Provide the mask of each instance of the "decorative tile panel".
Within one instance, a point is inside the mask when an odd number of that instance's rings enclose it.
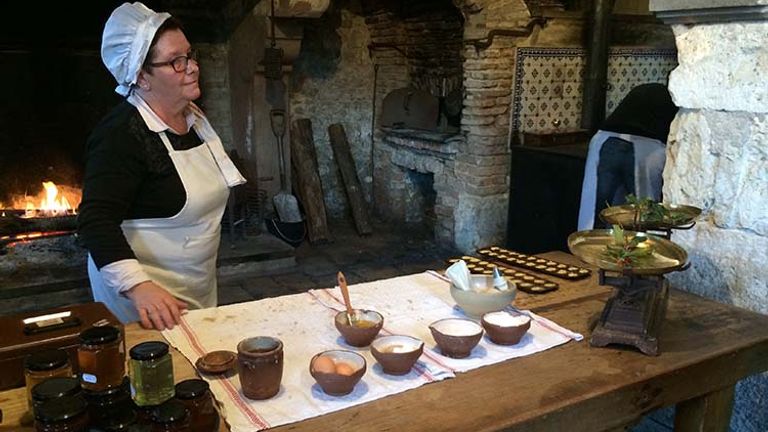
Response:
[[[554,133],[580,130],[580,125],[583,87],[586,59],[586,51],[582,48],[536,48],[522,47],[517,49],[512,125],[514,132]],[[610,48],[608,60],[608,91],[606,97],[606,115],[610,114],[631,89],[640,84],[655,82],[666,83],[668,74],[678,63],[675,49],[641,48]]]

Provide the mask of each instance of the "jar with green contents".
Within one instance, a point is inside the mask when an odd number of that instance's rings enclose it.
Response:
[[[140,343],[130,349],[130,359],[129,366],[132,397],[137,406],[157,405],[171,399],[174,395],[174,383],[172,359],[169,353],[169,348],[167,344],[157,341]]]
[[[32,388],[36,385],[47,379],[57,377],[72,377],[73,373],[68,354],[65,351],[57,349],[39,351],[32,354],[26,358],[24,363],[25,379],[28,403],[29,408],[32,409]]]

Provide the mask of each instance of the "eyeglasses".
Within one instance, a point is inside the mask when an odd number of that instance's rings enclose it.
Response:
[[[180,73],[186,71],[190,60],[197,62],[197,52],[194,50],[190,50],[187,55],[183,56],[179,56],[172,59],[168,61],[162,62],[148,63],[148,66],[154,67],[171,66],[175,72]]]

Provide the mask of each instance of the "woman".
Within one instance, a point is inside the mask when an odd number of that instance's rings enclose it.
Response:
[[[166,329],[178,324],[183,309],[216,307],[216,259],[220,237],[220,223],[231,187],[246,182],[226,155],[220,140],[200,109],[192,102],[200,96],[198,64],[179,23],[166,13],[156,13],[139,2],[120,6],[112,13],[105,26],[101,50],[103,62],[118,82],[117,93],[127,97],[94,130],[88,139],[83,198],[78,219],[80,236],[89,252],[88,268],[94,299],[105,303],[121,322],[140,321],[145,328]]]
[[[674,104],[665,84],[651,83],[634,87],[604,122],[590,142],[585,169],[578,223],[579,231],[603,227],[599,219],[599,213],[609,205],[619,205],[625,202],[624,196],[630,194],[660,202],[662,189],[662,175],[666,159],[665,145],[671,124],[678,110]]]

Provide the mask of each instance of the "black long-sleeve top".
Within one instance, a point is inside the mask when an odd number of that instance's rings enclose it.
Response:
[[[186,192],[166,148],[157,134],[149,129],[136,108],[125,100],[112,110],[94,129],[88,140],[85,155],[85,170],[83,198],[79,208],[78,225],[79,235],[98,268],[123,259],[135,259],[134,255],[119,226],[125,220],[151,218],[166,218],[177,214],[183,207],[186,201]],[[174,150],[191,149],[203,143],[191,128],[186,135],[175,135],[169,129],[166,133]]]

